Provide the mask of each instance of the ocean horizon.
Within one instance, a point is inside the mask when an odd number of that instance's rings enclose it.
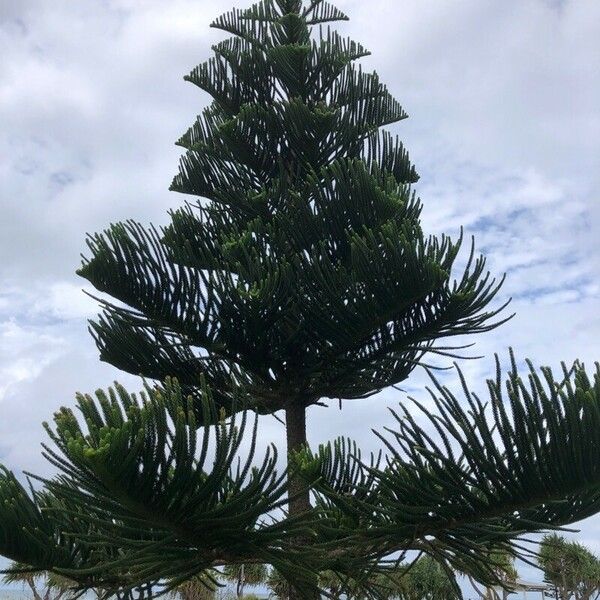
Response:
[[[26,587],[17,586],[15,587],[0,587],[0,600],[33,600],[34,597],[32,592]],[[94,596],[90,594],[86,594],[81,597],[84,598],[94,598]]]
[[[14,587],[8,588],[0,587],[0,600],[29,600],[33,598],[33,595],[31,591],[25,588],[18,587]]]

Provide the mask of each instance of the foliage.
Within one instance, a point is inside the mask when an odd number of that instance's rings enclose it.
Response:
[[[9,565],[2,579],[4,583],[8,584],[21,583],[28,586],[33,594],[34,600],[57,600],[66,599],[75,595],[72,590],[75,582],[66,578],[50,573],[37,571],[29,566],[24,564],[14,562]]]
[[[78,581],[51,571],[36,570],[28,565],[12,561],[8,567],[4,569],[2,581],[7,584],[22,583],[29,587],[35,600],[67,600],[71,598],[75,600],[81,596],[80,586]],[[91,588],[87,586],[99,599],[108,595],[119,600],[144,600],[153,598],[153,583],[143,583],[132,586],[125,579],[116,584],[114,582],[108,590],[101,587]]]
[[[568,600],[572,597],[576,600],[589,600],[593,598],[597,598],[600,593],[600,560],[586,548],[577,542],[569,542],[563,537],[556,534],[545,535],[540,546],[539,563],[543,570],[546,581],[552,584],[561,600]]]
[[[514,563],[514,557],[507,552],[492,551],[490,554],[490,559],[493,563],[495,572],[501,585],[501,593],[494,591],[493,596],[494,600],[507,600],[510,593],[513,589],[518,577],[518,573]]]
[[[550,370],[530,370],[528,390],[514,367],[504,386],[500,378],[489,382],[490,400],[485,403],[464,389],[466,406],[441,383],[431,390],[437,415],[427,413],[443,442],[438,446],[406,406],[396,415],[398,428],[381,437],[390,454],[385,466],[377,468],[361,461],[355,446],[342,442],[296,456],[295,464],[317,495],[315,509],[301,518],[267,522],[263,519],[285,501],[285,476],[275,473],[275,449],[267,453],[261,467],[251,467],[253,456],[236,468],[236,454],[246,429],[245,411],[239,420],[220,422],[206,390],[203,409],[214,426],[197,428],[194,411],[176,383],[167,381],[163,389],[148,388],[138,399],[121,388],[78,399],[85,430],[69,408],[57,412],[55,429],[47,428],[58,449],[46,448],[45,455],[63,473],[30,495],[8,471],[3,475],[0,491],[4,496],[0,532],[1,552],[15,559],[43,557],[42,566],[73,578],[85,587],[109,586],[127,573],[132,586],[151,579],[165,579],[172,588],[204,569],[261,557],[301,586],[304,573],[331,570],[362,583],[360,574],[394,552],[417,549],[482,581],[496,582],[499,578],[481,550],[484,543],[510,549],[510,540],[520,533],[573,522],[595,512],[600,500],[591,484],[600,480],[600,370],[592,382],[577,364],[556,382]],[[33,533],[23,544],[13,544],[13,523],[26,524]],[[295,541],[300,533],[311,535],[311,549],[296,548]],[[214,458],[207,462],[206,451],[214,443]],[[531,500],[544,497],[542,505]]]
[[[355,529],[344,544],[362,540],[354,568],[358,568],[370,539],[377,554],[390,554],[410,548],[423,551],[460,572],[469,573],[482,582],[501,583],[486,549],[492,547],[515,554],[511,540],[523,533],[566,524],[597,511],[600,501],[596,488],[590,485],[597,467],[589,454],[577,454],[577,448],[583,438],[595,435],[596,404],[600,398],[600,368],[591,382],[578,364],[571,370],[564,368],[564,378],[556,382],[550,369],[542,369],[540,374],[530,365],[528,384],[520,377],[514,361],[506,382],[502,381],[499,365],[496,379],[488,381],[489,401],[485,402],[469,391],[463,377],[463,400],[434,380],[430,395],[436,410],[434,415],[418,403],[428,428],[414,410],[404,407],[394,415],[396,427],[379,436],[390,454],[384,463],[365,464],[356,458],[360,453],[353,444],[343,441],[322,446],[314,457],[305,456],[301,458],[307,476],[316,477],[317,505],[335,516],[335,526],[324,532],[333,542],[342,530]],[[582,477],[581,486],[574,487],[575,468]],[[346,564],[352,563],[349,553],[343,553]],[[430,431],[437,431],[439,440],[432,439]],[[600,449],[590,446],[589,450],[594,456]],[[396,543],[411,537],[412,543]],[[542,496],[550,501],[538,503]]]
[[[290,582],[277,571],[277,569],[270,569],[266,584],[271,592],[270,596],[282,600],[286,599],[290,596],[291,590]]]
[[[344,591],[349,592],[348,587],[352,588],[352,583],[344,585],[344,581],[340,578],[339,574],[332,571],[324,571],[319,574],[319,585],[322,589],[327,590],[331,597],[336,600],[339,599]]]
[[[266,565],[258,563],[251,563],[247,564],[237,564],[225,565],[222,571],[223,575],[226,580],[236,583],[236,592],[238,597],[244,597],[244,590],[246,585],[253,586],[259,585],[266,582],[268,575],[268,569]]]
[[[418,178],[401,143],[381,128],[406,118],[406,114],[375,73],[363,72],[353,62],[369,53],[360,45],[316,24],[343,19],[344,15],[321,0],[310,2],[263,0],[250,9],[227,12],[212,25],[235,36],[213,46],[216,55],[194,69],[186,79],[210,95],[212,101],[178,143],[186,151],[170,189],[209,200],[172,211],[170,225],[158,229],[127,220],[88,238],[89,253],[78,272],[115,301],[101,300],[105,311],[91,326],[102,359],[128,372],[159,381],[175,376],[188,394],[197,392],[201,374],[212,390],[216,403],[230,412],[232,396],[244,390],[248,405],[265,414],[293,405],[307,407],[325,398],[362,398],[405,379],[428,352],[449,353],[449,347],[433,346],[438,339],[486,331],[498,324],[500,307],[487,309],[500,286],[485,271],[485,260],[472,254],[463,271],[452,277],[462,241],[426,236],[420,225],[421,207],[409,184]]]
[[[450,600],[457,599],[461,597],[453,577],[446,572],[439,563],[430,557],[424,556],[416,561],[403,578],[402,593],[402,597],[406,600]]]
[[[383,571],[375,572],[371,575],[368,587],[379,598],[386,600],[447,600],[458,599],[460,595],[455,580],[454,575],[444,569],[437,560],[425,555],[419,557],[412,563],[401,564]],[[337,573],[333,571],[326,571],[319,574],[319,584],[332,600],[338,600],[343,597],[352,600],[359,600],[364,598],[364,585],[351,578],[343,578]]]
[[[216,573],[209,573],[211,574],[202,573],[191,578],[178,586],[175,591],[181,600],[216,600],[218,587]]]
[[[495,549],[491,549],[487,554],[489,562],[493,569],[497,577],[500,591],[494,588],[486,587],[482,589],[468,573],[467,576],[476,592],[483,600],[507,600],[509,595],[514,588],[518,575],[514,562],[514,557],[506,551]]]

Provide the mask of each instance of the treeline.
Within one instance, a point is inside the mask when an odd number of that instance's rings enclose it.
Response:
[[[519,575],[512,557],[502,552],[490,552],[489,561],[505,588],[492,589],[481,585],[470,575],[448,572],[435,560],[424,555],[409,564],[403,564],[386,572],[373,575],[372,586],[383,600],[457,600],[461,597],[455,582],[467,579],[481,600],[506,600],[517,585]],[[537,560],[550,591],[556,600],[597,600],[600,596],[600,559],[581,543],[569,540],[555,533],[544,537],[540,545]],[[236,599],[255,600],[259,597],[247,591],[259,587],[269,589],[269,597],[274,600],[287,598],[290,592],[288,582],[274,569],[262,564],[228,565],[221,570],[193,578],[177,587],[171,595],[182,600],[231,600]],[[77,595],[73,580],[48,573],[31,571],[26,565],[13,564],[17,571],[3,577],[6,584],[21,583],[29,589],[35,600],[67,600]],[[352,590],[352,581],[342,579],[330,570],[320,574],[320,587],[334,600],[345,598],[356,600],[363,598],[358,585],[356,595],[348,597],[343,590]],[[153,585],[149,585],[117,596],[121,600],[149,600],[153,595]],[[99,598],[103,596],[103,590],[99,589],[95,591]]]

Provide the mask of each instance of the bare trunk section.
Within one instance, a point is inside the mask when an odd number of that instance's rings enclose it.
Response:
[[[299,450],[305,446],[307,442],[306,429],[306,407],[299,403],[287,405],[285,413],[286,419],[286,429],[288,460],[291,453]],[[288,480],[288,493],[290,497],[288,508],[290,516],[295,516],[303,513],[311,509],[309,489],[305,488],[305,484],[301,479],[290,474]],[[311,600],[318,599],[319,595],[307,596],[292,588],[289,596],[289,600]],[[300,538],[297,545],[302,545],[306,544],[306,540]]]
[[[307,443],[306,430],[306,409],[303,405],[286,407],[286,424],[287,446],[288,457],[293,452],[297,451],[304,447]],[[302,491],[305,486],[302,480],[290,475],[288,482],[288,492],[291,499],[289,503],[289,513],[294,516],[307,511],[311,508],[308,488],[303,493]]]

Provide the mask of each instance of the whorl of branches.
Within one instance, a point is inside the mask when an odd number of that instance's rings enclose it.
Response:
[[[193,575],[224,564],[268,563],[301,586],[310,584],[310,573],[329,571],[370,593],[371,572],[385,570],[385,561],[395,553],[416,550],[429,554],[448,567],[469,573],[483,583],[497,583],[497,574],[482,547],[519,554],[520,546],[512,541],[526,533],[568,525],[600,510],[600,369],[591,378],[578,362],[556,379],[549,368],[536,369],[530,364],[526,379],[518,375],[515,360],[504,384],[498,365],[496,379],[488,381],[488,400],[470,391],[461,373],[462,399],[432,377],[431,400],[434,410],[414,401],[422,416],[405,406],[392,412],[396,426],[378,434],[389,456],[364,462],[355,444],[343,440],[321,447],[315,456],[306,451],[293,457],[292,468],[301,472],[317,501],[313,511],[292,520],[279,510],[285,501],[285,473],[277,474],[275,449],[269,450],[255,466],[255,425],[247,458],[240,463],[237,459],[247,418],[245,411],[227,423],[204,388],[202,422],[213,424],[199,427],[191,399],[184,397],[177,382],[169,379],[162,388],[148,387],[138,398],[117,385],[107,393],[77,397],[82,419],[64,407],[56,415],[54,428],[46,427],[57,449],[45,446],[45,455],[61,473],[52,479],[41,479],[41,490],[27,492],[12,474],[4,470],[0,483],[0,553],[39,569],[52,571],[76,580],[82,589],[93,586],[109,589],[161,579],[170,590]],[[300,534],[312,541],[305,549],[295,548],[293,541]]]
[[[485,547],[504,549],[513,555],[520,549],[513,541],[523,534],[566,526],[600,511],[600,368],[590,377],[578,362],[556,379],[549,367],[536,370],[529,361],[527,377],[520,377],[512,354],[512,368],[503,384],[498,358],[496,378],[487,382],[489,398],[485,401],[470,390],[459,368],[462,398],[431,376],[433,385],[429,392],[434,411],[415,400],[392,413],[396,426],[377,434],[388,453],[384,462],[380,457],[364,463],[355,444],[345,439],[321,447],[315,456],[298,456],[298,462],[311,478],[320,477],[314,489],[323,512],[334,516],[329,529],[324,528],[323,536],[332,536],[332,545],[345,535],[355,544],[357,561],[367,552],[376,557],[412,549],[424,552],[460,571],[473,574],[479,581],[497,583],[493,561],[486,560]]]

